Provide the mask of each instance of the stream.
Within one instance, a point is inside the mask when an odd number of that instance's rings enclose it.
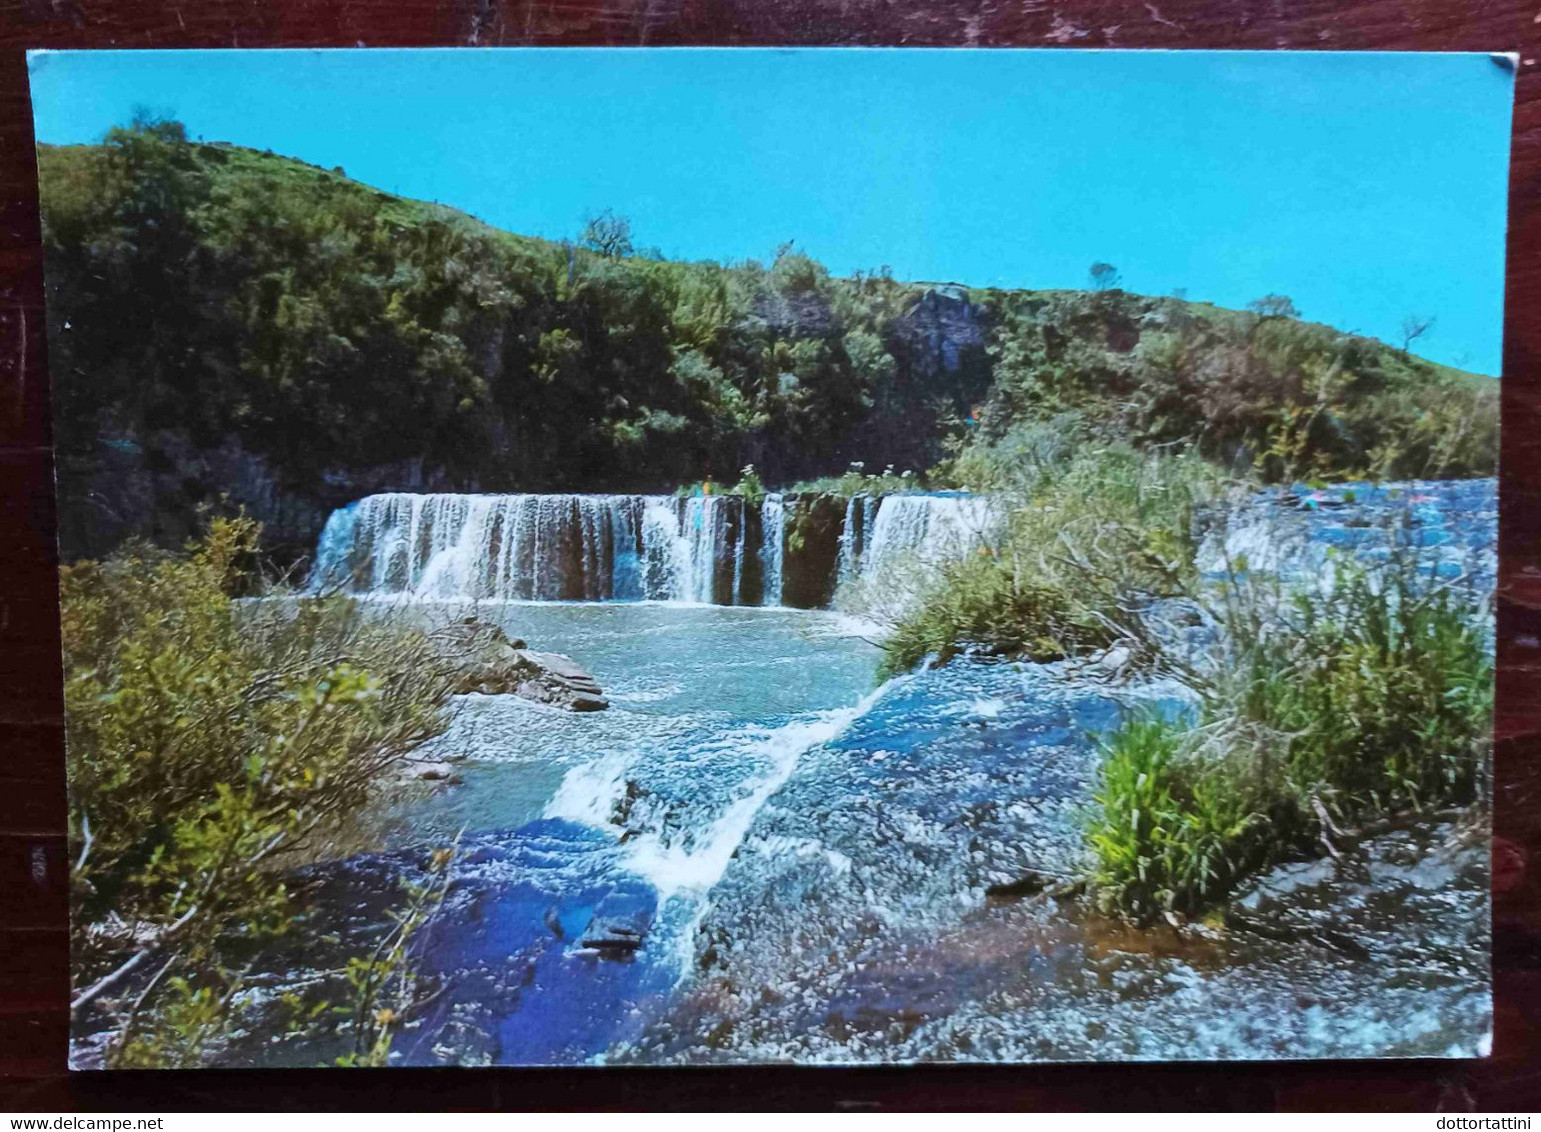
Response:
[[[394,499],[375,509],[368,552],[395,599],[377,607],[433,625],[473,613],[542,649],[576,657],[604,688],[610,710],[580,715],[506,695],[457,696],[452,723],[422,754],[454,762],[460,784],[402,793],[379,818],[386,850],[307,870],[303,885],[322,944],[279,951],[252,979],[254,1004],[312,985],[380,928],[429,850],[461,836],[450,891],[419,945],[417,964],[436,994],[393,1043],[393,1064],[818,1063],[1479,1055],[1490,1043],[1486,819],[1433,817],[1397,825],[1342,858],[1286,863],[1234,901],[1228,923],[1134,929],[1050,896],[1004,900],[985,891],[1028,874],[1069,875],[1076,867],[1098,759],[1095,740],[1130,702],[1179,704],[1181,689],[1159,683],[1113,685],[1088,666],[963,660],[873,684],[878,655],[864,627],[832,609],[627,599],[653,586],[700,596],[714,583],[658,503],[604,503],[604,524],[563,503],[601,541],[564,555],[587,593],[605,576],[611,600],[541,601],[495,596],[521,589],[519,549],[496,531],[498,504],[459,507],[483,526],[390,538],[390,514],[419,524],[429,508]],[[1420,556],[1487,580],[1497,516],[1493,480],[1302,494],[1287,507],[1261,500],[1213,540],[1208,556],[1283,554],[1307,570],[1326,552],[1376,555],[1373,519],[1411,508]],[[739,515],[699,544],[729,563],[724,592],[766,594],[792,567],[765,517]],[[228,1051],[231,1065],[314,1065],[341,1052],[324,1040],[250,1038]],[[629,954],[587,945],[598,924],[634,929],[642,944]],[[944,505],[925,504],[904,520],[915,551]],[[334,565],[359,520],[329,525]],[[858,545],[846,537],[839,569],[857,569]],[[864,518],[870,548],[883,511]],[[667,568],[681,581],[639,583]]]

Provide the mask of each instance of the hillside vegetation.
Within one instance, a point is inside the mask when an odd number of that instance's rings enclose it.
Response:
[[[1379,342],[1304,322],[1276,295],[1243,312],[1119,291],[1005,291],[897,282],[886,269],[838,279],[789,243],[768,263],[678,263],[633,248],[625,220],[601,216],[571,245],[511,235],[444,207],[395,197],[325,169],[224,144],[190,142],[177,122],[139,120],[91,146],[40,147],[52,370],[56,384],[65,555],[101,554],[131,533],[176,546],[198,529],[200,505],[243,505],[296,553],[313,538],[327,509],[367,491],[397,488],[508,490],[664,490],[706,478],[731,478],[748,463],[772,486],[844,472],[851,463],[931,474],[932,483],[966,482],[971,449],[999,445],[1017,426],[1072,411],[1101,435],[1137,446],[1172,443],[1273,478],[1490,475],[1496,454],[1497,382],[1437,366]]]

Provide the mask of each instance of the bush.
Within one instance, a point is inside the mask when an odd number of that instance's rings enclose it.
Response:
[[[231,956],[289,928],[292,914],[279,863],[316,844],[334,822],[361,806],[394,762],[441,729],[447,682],[422,636],[361,619],[347,598],[303,602],[282,609],[245,605],[231,598],[257,545],[257,525],[238,519],[213,521],[205,538],[181,557],[130,543],[101,564],[84,562],[61,571],[71,829],[78,856],[73,875],[75,972],[82,985],[73,1008],[76,1015],[106,994],[132,987],[136,998],[116,1004],[120,1026],[108,1056],[114,1065],[195,1065],[226,1015],[240,979],[227,968]]]
[[[1226,582],[1223,649],[1216,659],[1195,721],[1135,714],[1105,741],[1100,785],[1088,834],[1094,861],[1091,882],[1103,907],[1143,919],[1168,910],[1192,914],[1224,898],[1247,872],[1316,845],[1332,848],[1358,825],[1403,811],[1468,804],[1479,796],[1491,724],[1493,668],[1479,601],[1462,591],[1433,583],[1409,560],[1396,559],[1378,570],[1339,565],[1327,589],[1291,595],[1276,609],[1264,584],[1235,578]]]
[[[969,644],[994,654],[1016,656],[1035,661],[1051,661],[1089,647],[1109,645],[1113,636],[1102,622],[1079,616],[1070,597],[1062,588],[1019,579],[1005,562],[988,552],[946,565],[933,588],[923,594],[917,607],[902,618],[883,644],[884,656],[880,669],[880,678],[909,670],[929,655],[944,664]]]
[[[1156,661],[1160,650],[1143,614],[1155,599],[1185,592],[1194,580],[1193,510],[1221,491],[1222,475],[1194,456],[1141,453],[1122,445],[1095,446],[1075,418],[1067,418],[1014,431],[992,449],[974,449],[952,469],[970,487],[987,493],[1001,508],[1000,530],[975,558],[946,566],[895,619],[886,643],[885,671],[900,671],[933,652],[944,661],[970,645],[994,653],[1042,661],[1122,642],[1144,661]]]
[[[832,495],[846,500],[858,495],[872,496],[913,492],[926,489],[928,485],[925,479],[908,470],[897,474],[891,465],[881,473],[867,473],[863,462],[854,462],[841,475],[797,482],[785,490],[790,493]]]

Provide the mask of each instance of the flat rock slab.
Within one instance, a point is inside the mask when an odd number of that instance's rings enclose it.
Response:
[[[522,651],[525,658],[541,667],[550,673],[565,680],[576,681],[593,682],[593,677],[570,657],[560,654],[526,649]]]
[[[609,704],[596,680],[571,658],[561,654],[528,650],[515,650],[523,668],[532,673],[513,690],[526,698],[576,711],[594,711],[607,709]]]
[[[499,626],[469,618],[434,631],[429,638],[455,673],[453,689],[456,693],[513,694],[530,700],[580,712],[604,710],[610,706],[597,681],[578,662],[564,655],[527,649],[522,640],[511,641]]]

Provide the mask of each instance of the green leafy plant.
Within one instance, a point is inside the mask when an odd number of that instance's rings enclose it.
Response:
[[[101,563],[80,563],[60,571],[71,828],[77,855],[72,874],[75,1016],[91,1011],[117,1028],[107,1054],[110,1065],[198,1064],[242,985],[241,956],[290,928],[294,916],[282,863],[316,847],[341,818],[357,810],[400,758],[443,728],[449,679],[423,636],[388,622],[363,619],[347,598],[242,605],[230,595],[248,583],[244,566],[256,556],[258,528],[246,519],[214,519],[205,537],[180,556],[134,542]]]
[[[350,1003],[335,1009],[347,1016],[354,1047],[334,1062],[340,1067],[382,1067],[388,1064],[394,1035],[420,1003],[420,979],[409,960],[412,944],[438,913],[450,883],[450,869],[457,848],[453,846],[435,851],[428,860],[424,881],[403,883],[405,903],[391,915],[392,924],[368,955],[350,958],[343,974],[352,992]]]
[[[1199,708],[1191,720],[1135,713],[1104,741],[1100,783],[1088,829],[1092,885],[1103,907],[1142,919],[1166,912],[1196,913],[1218,902],[1250,871],[1299,851],[1335,851],[1367,823],[1401,812],[1467,805],[1480,797],[1491,727],[1493,670],[1481,603],[1467,591],[1431,580],[1408,555],[1376,568],[1338,561],[1329,586],[1280,594],[1270,581],[1232,575],[1220,596],[1222,648],[1199,685]]]
[[[883,599],[897,583],[878,578],[877,593],[864,608],[862,594],[849,595],[850,605],[874,619],[891,618],[893,628],[885,643],[885,672],[904,671],[929,654],[944,661],[966,648],[1036,660],[1056,659],[1122,643],[1136,660],[1158,661],[1162,651],[1143,615],[1153,600],[1186,592],[1195,579],[1194,509],[1230,489],[1221,473],[1197,456],[1139,452],[1127,446],[1090,444],[1080,421],[1072,417],[1014,431],[994,447],[975,449],[953,466],[953,473],[988,496],[998,513],[998,521],[962,559],[942,564],[914,600],[887,614]],[[912,575],[925,564],[901,563],[896,568]]]

